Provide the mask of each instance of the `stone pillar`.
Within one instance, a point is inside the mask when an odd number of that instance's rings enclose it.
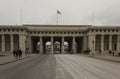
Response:
[[[89,35],[88,38],[88,47],[90,50],[95,51],[95,43],[96,39],[95,41],[95,35]]]
[[[32,47],[31,42],[31,36],[26,36],[26,48],[28,48],[28,52],[31,53],[32,51],[32,49],[31,45]]]
[[[2,35],[2,52],[5,52],[5,37],[6,36]]]
[[[117,38],[117,51],[120,51],[120,35],[118,35]]]
[[[87,36],[83,36],[83,50],[86,50],[87,48]]]
[[[76,53],[75,46],[75,37],[73,35],[72,45],[73,53]]]
[[[25,40],[26,42],[26,35],[19,35],[19,49],[21,49],[24,53],[26,49]]]
[[[62,53],[64,53],[64,37],[62,35]]]
[[[53,36],[51,36],[51,53],[53,54],[54,53],[53,48]]]
[[[41,36],[40,38],[40,42],[39,40],[40,44],[40,49],[39,53],[42,54],[43,52],[43,40]]]
[[[112,50],[112,35],[109,35],[109,50]]]
[[[104,35],[101,35],[101,51],[104,51]]]
[[[27,36],[26,41],[27,39],[26,44],[26,48],[30,48],[29,49],[30,54],[32,52],[32,48],[31,45],[32,47],[31,42],[31,36]]]
[[[13,35],[10,35],[10,40],[11,46],[10,44],[11,48],[11,52],[14,50],[13,45],[14,45],[13,42],[14,44],[13,39]]]

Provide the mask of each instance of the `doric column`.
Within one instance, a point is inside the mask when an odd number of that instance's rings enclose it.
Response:
[[[112,50],[112,35],[109,35],[109,50]]]
[[[101,35],[101,50],[104,51],[104,35]]]
[[[39,53],[42,54],[43,52],[43,41],[41,36],[40,39],[40,49]]]
[[[89,49],[95,51],[95,43],[96,39],[95,41],[95,35],[89,35],[88,38],[88,45]]]
[[[51,52],[53,55],[53,36],[51,36]]]
[[[32,52],[32,48],[31,41],[31,36],[27,36],[26,41],[27,39],[26,44],[26,48],[28,48],[30,53]]]
[[[120,35],[118,35],[117,38],[117,51],[120,51]]]
[[[13,45],[13,35],[10,35],[10,40],[11,46],[10,44],[11,48],[11,51],[15,50],[13,48],[14,43]]]
[[[62,36],[62,53],[64,53],[64,36]]]
[[[83,36],[83,50],[86,50],[87,48],[87,36]]]
[[[75,46],[75,36],[73,36],[72,45],[73,53],[76,53]]]
[[[19,35],[19,47],[24,53],[26,49],[25,41],[26,43],[26,35]]]
[[[5,37],[6,36],[2,35],[2,52],[6,51],[5,50]]]

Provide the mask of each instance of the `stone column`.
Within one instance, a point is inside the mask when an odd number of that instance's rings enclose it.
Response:
[[[53,54],[54,53],[53,48],[53,36],[51,36],[51,53]]]
[[[62,36],[62,53],[64,53],[64,36]]]
[[[42,54],[43,52],[43,41],[41,36],[40,38],[40,42],[39,40],[40,44],[40,49],[39,53]]]
[[[87,36],[83,36],[83,50],[86,50],[87,48]]]
[[[112,35],[109,35],[109,50],[112,50]]]
[[[26,49],[25,40],[26,42],[26,35],[19,35],[19,49],[21,49],[24,53]]]
[[[104,35],[101,35],[101,51],[104,51]]]
[[[75,46],[75,36],[73,36],[72,45],[73,53],[76,53]]]
[[[95,41],[95,35],[89,35],[88,38],[88,47],[90,50],[95,51],[95,43],[96,39]]]
[[[117,38],[117,51],[120,51],[120,35],[118,35]]]
[[[13,42],[13,35],[10,35],[10,39],[11,47],[11,52],[14,50],[13,45],[14,45]]]
[[[31,45],[32,47],[31,42],[31,36],[27,36],[26,40],[27,40],[26,44],[26,48],[30,48],[29,49],[30,54],[32,52],[32,48]]]
[[[6,51],[5,50],[5,37],[6,36],[2,35],[2,52]]]

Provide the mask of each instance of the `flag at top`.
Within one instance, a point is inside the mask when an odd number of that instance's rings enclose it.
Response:
[[[58,12],[56,13],[61,15],[61,13],[58,9],[57,11]]]

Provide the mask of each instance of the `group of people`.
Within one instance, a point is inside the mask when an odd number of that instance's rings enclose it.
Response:
[[[109,50],[109,55],[113,55],[114,57],[115,51],[113,51]]]
[[[17,49],[19,50],[13,50],[13,55],[15,58],[16,59],[20,59],[22,57],[22,53],[21,49]]]

